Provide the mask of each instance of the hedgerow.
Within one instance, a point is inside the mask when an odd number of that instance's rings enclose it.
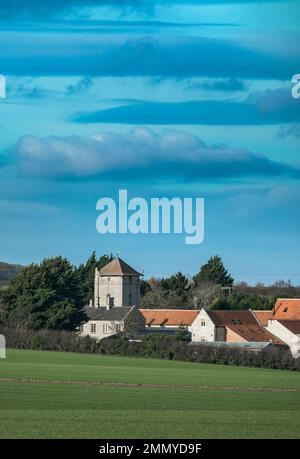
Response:
[[[73,352],[81,353],[114,355],[130,357],[151,358],[156,358],[170,360],[176,360],[199,363],[204,363],[276,369],[295,371],[300,371],[300,359],[293,358],[290,352],[279,348],[274,350],[263,350],[259,352],[245,350],[222,348],[213,348],[204,344],[196,347],[190,345],[184,341],[176,340],[172,337],[160,335],[146,337],[141,340],[130,341],[124,336],[118,335],[98,341],[90,337],[80,337],[73,332],[57,330],[41,330],[37,331],[31,330],[21,330],[0,328],[0,333],[6,337],[6,344],[8,348]]]

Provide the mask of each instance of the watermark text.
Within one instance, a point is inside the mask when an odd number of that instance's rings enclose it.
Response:
[[[128,233],[135,234],[185,234],[185,244],[199,244],[203,242],[204,236],[204,198],[184,198],[174,197],[170,199],[165,197],[159,198],[152,198],[148,201],[144,198],[140,197],[136,197],[129,199],[127,190],[119,190],[117,203],[113,198],[107,197],[99,199],[96,205],[96,209],[100,212],[96,222],[96,229],[100,234],[104,234],[108,233],[113,234],[124,234]]]

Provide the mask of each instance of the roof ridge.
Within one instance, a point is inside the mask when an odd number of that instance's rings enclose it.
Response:
[[[138,272],[123,260],[119,257],[115,257],[103,267],[99,269],[100,275],[128,275],[143,276],[143,274]]]
[[[300,298],[288,298],[284,297],[282,298],[277,298],[277,300],[275,301],[282,300],[280,301],[285,300],[289,300],[290,301],[291,300],[300,301]]]
[[[181,311],[188,312],[190,311],[197,312],[200,310],[196,309],[186,309],[168,308],[140,308],[140,310],[153,311],[174,311],[178,312]]]

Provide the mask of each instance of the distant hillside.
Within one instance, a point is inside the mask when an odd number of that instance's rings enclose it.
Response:
[[[0,286],[5,284],[13,277],[20,272],[20,271],[23,267],[24,266],[14,264],[10,264],[5,262],[0,262]]]

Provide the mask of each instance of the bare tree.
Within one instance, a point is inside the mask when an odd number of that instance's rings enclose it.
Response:
[[[205,308],[207,309],[211,308],[222,295],[222,287],[214,282],[207,281],[203,281],[197,285],[192,287],[190,294],[190,303],[192,303],[195,309]]]

